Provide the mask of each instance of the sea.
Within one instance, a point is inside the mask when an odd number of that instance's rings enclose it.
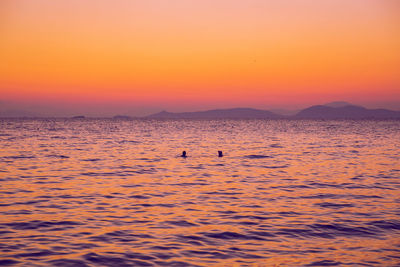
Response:
[[[400,266],[400,120],[203,120],[87,119],[0,119],[0,265],[5,266],[366,266]],[[188,157],[181,157],[182,151],[186,151]],[[218,157],[218,151],[223,151],[223,157]]]

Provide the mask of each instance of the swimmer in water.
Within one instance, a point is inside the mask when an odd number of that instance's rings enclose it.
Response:
[[[183,151],[181,157],[186,158],[187,156],[186,155],[186,151]]]
[[[222,151],[218,151],[218,157],[223,157],[223,155]]]

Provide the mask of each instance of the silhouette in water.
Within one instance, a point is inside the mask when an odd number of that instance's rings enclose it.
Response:
[[[186,155],[186,151],[183,151],[181,157],[182,157],[186,158],[187,156]]]
[[[223,157],[223,155],[222,151],[218,151],[218,157]]]

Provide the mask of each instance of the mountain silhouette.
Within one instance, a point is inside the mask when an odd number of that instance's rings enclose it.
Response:
[[[235,108],[231,109],[218,109],[205,111],[193,112],[172,113],[170,112],[164,111],[154,114],[148,116],[145,118],[170,119],[212,119],[216,118],[247,119],[272,119],[283,118],[284,116],[279,115],[269,111],[249,108]]]
[[[278,119],[282,118],[295,119],[396,119],[400,118],[400,111],[394,111],[386,109],[369,109],[364,107],[353,105],[349,103],[341,101],[333,102],[323,105],[316,105],[302,110],[294,115],[288,116],[280,115],[270,111],[248,108],[217,109],[205,111],[175,113],[164,111],[147,116],[146,118],[161,119],[216,119],[220,118],[235,119]]]
[[[112,119],[127,120],[137,118],[162,119],[400,119],[400,111],[396,111],[385,109],[370,109],[342,101],[338,101],[320,105],[315,105],[299,111],[277,110],[263,110],[251,108],[241,108],[217,109],[194,112],[178,112],[176,113],[164,111],[143,117],[131,117],[127,115],[115,115]],[[39,118],[45,116],[21,109],[12,109],[0,102],[0,118]],[[75,116],[75,118],[85,118],[82,114],[81,116]]]
[[[348,106],[354,106],[353,104],[343,101],[336,101],[332,102],[324,104],[324,106],[326,106],[336,108]]]
[[[360,106],[350,105],[335,107],[324,105],[317,105],[304,109],[295,115],[294,118],[317,119],[379,119],[400,118],[400,112],[384,109],[368,109]]]

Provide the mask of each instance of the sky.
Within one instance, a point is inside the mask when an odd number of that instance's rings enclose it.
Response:
[[[82,114],[96,116],[123,114],[139,116],[163,110],[179,112],[234,107],[249,107],[267,109],[298,109],[312,105],[342,100],[372,108],[382,107],[400,110],[400,1],[390,0],[218,0],[0,0],[0,109],[26,110],[46,115],[69,115]]]

